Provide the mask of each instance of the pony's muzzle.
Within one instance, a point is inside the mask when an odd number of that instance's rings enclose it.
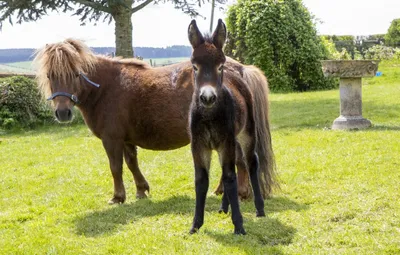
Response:
[[[200,96],[200,101],[205,107],[209,107],[213,106],[217,99],[217,94],[215,88],[211,86],[206,86],[202,88],[201,87],[199,98]]]
[[[72,112],[71,110],[67,108],[68,109],[59,109],[55,110],[55,115],[58,121],[63,122],[68,122],[72,120]]]

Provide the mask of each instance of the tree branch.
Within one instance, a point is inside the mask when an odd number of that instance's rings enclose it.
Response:
[[[95,10],[102,11],[107,13],[111,13],[111,9],[99,3],[85,0],[74,0],[74,2],[78,3],[85,6],[93,8]]]
[[[140,10],[155,0],[146,0],[146,1],[137,6],[136,5],[133,9],[132,7],[132,13],[134,13]]]

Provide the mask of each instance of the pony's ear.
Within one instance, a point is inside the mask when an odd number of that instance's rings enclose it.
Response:
[[[218,22],[217,26],[212,36],[212,39],[213,43],[217,48],[222,49],[225,43],[227,35],[227,32],[226,27],[222,19],[219,19]]]
[[[192,20],[188,28],[188,38],[193,48],[194,49],[205,42],[205,41],[201,33],[198,28],[195,20]]]

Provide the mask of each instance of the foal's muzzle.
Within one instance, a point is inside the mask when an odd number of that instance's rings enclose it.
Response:
[[[71,110],[67,108],[68,109],[64,109],[60,110],[59,109],[55,110],[55,115],[58,121],[63,122],[68,122],[72,120],[72,117],[73,115]]]
[[[206,107],[212,107],[216,101],[217,99],[217,94],[215,88],[211,86],[206,86],[202,88],[201,87],[199,98],[200,96],[200,102]]]

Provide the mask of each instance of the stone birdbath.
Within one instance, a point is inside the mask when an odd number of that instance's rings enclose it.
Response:
[[[340,116],[333,121],[332,129],[348,130],[351,129],[363,129],[371,126],[371,121],[362,117],[362,77],[374,77],[378,68],[379,61],[371,60],[327,60],[322,62],[321,60],[323,72],[326,77],[340,77]]]

